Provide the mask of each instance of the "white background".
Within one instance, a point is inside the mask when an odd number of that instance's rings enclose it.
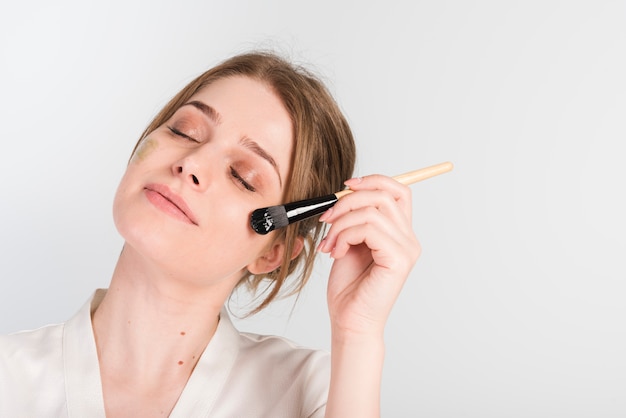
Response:
[[[70,318],[96,287],[106,287],[122,243],[111,220],[111,200],[134,142],[155,112],[190,79],[227,56],[253,48],[273,48],[321,73],[349,119],[359,144],[357,174],[378,172],[392,175],[450,159],[456,166],[454,172],[413,186],[415,228],[425,249],[388,322],[382,415],[395,417],[626,417],[626,250],[624,140],[626,136],[626,4],[622,1],[315,1],[189,1],[97,2],[36,0],[0,6],[0,334]],[[281,334],[311,347],[328,348],[329,336],[324,291],[329,260],[325,257],[293,311],[293,300],[238,325],[241,330]]]

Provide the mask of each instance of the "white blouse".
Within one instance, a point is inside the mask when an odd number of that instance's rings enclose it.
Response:
[[[273,417],[323,417],[324,413],[330,376],[330,357],[328,353],[299,347],[284,338],[237,332],[223,308],[216,332],[200,358],[170,416],[183,418],[198,417]],[[0,337],[0,417],[65,417],[90,418],[105,417],[100,375],[91,317],[107,290],[100,289],[68,322]]]

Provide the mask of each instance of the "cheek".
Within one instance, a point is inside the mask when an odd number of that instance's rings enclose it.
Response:
[[[255,233],[250,225],[250,211],[227,207],[217,208],[213,207],[214,211],[213,214],[204,226],[203,237],[203,246],[208,247],[218,247],[217,255],[221,253],[225,256],[231,253],[239,254],[238,257],[253,259],[257,257],[269,244],[271,238]]]
[[[120,223],[123,217],[125,210],[127,198],[126,196],[128,188],[127,186],[128,180],[128,169],[120,181],[120,182],[114,196],[112,209],[114,224],[120,233]]]
[[[150,164],[144,161],[148,155],[152,153],[159,145],[157,141],[151,138],[146,138],[139,146],[133,155],[121,179],[120,180],[113,199],[113,217],[116,227],[118,224],[118,220],[124,216],[125,212],[133,211],[138,195],[142,189],[142,179],[145,178],[146,171],[149,170]]]
[[[129,227],[127,220],[136,217],[141,217],[141,210],[146,210],[141,206],[142,196],[142,189],[140,180],[142,177],[143,170],[142,166],[133,161],[126,167],[124,174],[120,180],[113,199],[112,212],[114,224],[120,233],[124,236],[123,229]]]
[[[133,155],[132,160],[133,162],[138,161],[142,161],[150,154],[158,148],[158,142],[154,138],[150,137],[145,137],[141,142]]]

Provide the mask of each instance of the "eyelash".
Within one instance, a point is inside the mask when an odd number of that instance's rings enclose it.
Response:
[[[230,171],[232,176],[247,190],[251,192],[255,192],[257,190],[256,189],[242,178],[236,170],[232,167],[230,167]]]
[[[232,167],[230,167],[230,172],[231,176],[235,178],[245,189],[252,192],[256,191],[255,187],[254,187],[244,180],[238,172]],[[177,136],[181,137],[195,143],[199,143],[201,142],[185,134],[174,127],[168,126],[168,128],[171,132]]]
[[[201,142],[195,139],[187,135],[175,128],[170,126],[167,126],[167,127],[171,132],[177,136],[181,137],[195,143],[199,143]]]

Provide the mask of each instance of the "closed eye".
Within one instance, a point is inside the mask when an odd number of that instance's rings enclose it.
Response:
[[[246,181],[243,178],[232,166],[230,169],[231,174],[235,180],[239,182],[243,187],[249,191],[254,192],[256,192],[256,189]]]
[[[167,126],[168,129],[175,135],[188,140],[197,143],[201,143],[198,140],[190,136],[171,126]]]

